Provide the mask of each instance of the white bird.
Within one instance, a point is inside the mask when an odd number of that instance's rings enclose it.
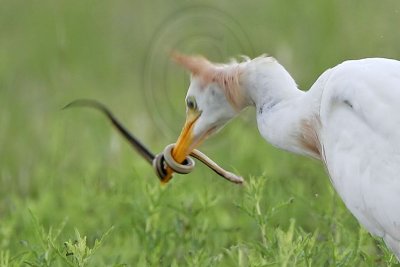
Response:
[[[205,139],[214,133],[246,107],[251,106],[256,107],[258,128],[262,136],[271,144],[282,149],[321,160],[325,165],[333,185],[347,207],[363,226],[374,235],[381,237],[400,260],[400,61],[380,58],[373,58],[346,61],[324,72],[307,92],[299,90],[292,76],[273,57],[261,56],[251,60],[226,64],[213,63],[200,56],[189,56],[175,53],[172,58],[191,73],[191,81],[186,98],[186,122],[172,154],[176,161],[180,162]]]

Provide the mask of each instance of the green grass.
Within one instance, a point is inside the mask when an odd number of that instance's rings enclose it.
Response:
[[[176,49],[187,52],[204,54],[215,60],[226,60],[230,57],[242,54],[254,56],[264,53],[272,54],[287,67],[302,88],[309,88],[322,71],[346,59],[377,56],[400,58],[398,26],[400,22],[400,3],[396,1],[374,2],[340,0],[299,2],[276,0],[247,2],[231,1],[62,1],[44,1],[0,0],[0,266],[378,266],[394,266],[397,262],[381,241],[370,236],[349,213],[332,187],[322,165],[316,161],[279,151],[267,144],[258,134],[253,110],[248,110],[202,147],[204,151],[223,166],[244,176],[248,182],[243,186],[233,185],[221,179],[201,165],[188,176],[177,175],[167,186],[161,186],[152,170],[112,129],[104,117],[91,110],[81,109],[62,111],[62,106],[76,98],[90,97],[106,103],[121,120],[155,152],[161,151],[167,143],[175,142],[184,120],[184,97],[188,81],[187,74],[168,60],[169,50]]]

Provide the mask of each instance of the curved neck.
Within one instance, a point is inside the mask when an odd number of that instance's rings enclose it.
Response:
[[[264,61],[255,62],[251,61],[246,67],[243,72],[241,82],[243,93],[247,95],[249,105],[254,105],[257,110],[257,119],[258,127],[262,136],[273,145],[282,149],[316,158],[320,158],[320,147],[318,137],[319,119],[317,115],[318,106],[314,105],[313,96],[298,89],[296,83],[287,71],[276,60],[269,58],[264,58]]]
[[[265,60],[255,60],[250,62],[246,66],[241,77],[242,88],[250,101],[250,104],[254,105],[258,108],[265,106],[272,106],[282,101],[298,96],[303,92],[298,89],[294,80],[284,67],[278,63],[274,58],[262,58]]]

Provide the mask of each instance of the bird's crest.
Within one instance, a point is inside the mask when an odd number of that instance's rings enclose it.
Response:
[[[240,87],[240,79],[241,71],[240,64],[236,62],[229,64],[218,64],[210,62],[209,60],[202,56],[194,56],[186,55],[174,52],[172,54],[172,59],[187,70],[194,76],[199,78],[205,85],[212,82],[217,83],[224,92],[228,100],[235,109],[239,110],[243,107],[245,100],[242,94],[242,91]]]
[[[195,56],[191,56],[182,54],[177,52],[173,52],[171,55],[172,59],[177,63],[186,69],[193,75],[202,77],[208,75],[212,73],[213,64],[204,57],[199,55]]]

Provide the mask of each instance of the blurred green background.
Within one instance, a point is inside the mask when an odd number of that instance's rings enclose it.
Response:
[[[257,1],[40,1],[0,0],[0,265],[64,266],[268,266],[331,266],[390,265],[393,260],[380,241],[369,236],[344,207],[331,185],[322,165],[316,161],[279,151],[265,142],[258,133],[253,110],[249,109],[214,138],[204,143],[202,150],[224,167],[237,171],[251,182],[241,187],[227,183],[200,165],[188,176],[177,176],[166,186],[162,187],[150,167],[128,147],[102,116],[91,110],[79,109],[61,111],[64,105],[77,98],[93,98],[105,103],[123,122],[155,152],[161,151],[165,145],[175,141],[184,121],[184,98],[189,81],[187,73],[168,60],[172,50],[204,55],[212,60],[224,62],[241,55],[253,57],[266,53],[276,57],[291,73],[301,88],[307,90],[323,71],[347,59],[370,57],[400,58],[400,5],[399,1],[320,0],[302,1],[277,0]],[[87,248],[98,247],[97,251],[73,250],[81,240],[74,230],[87,237]],[[96,242],[110,229],[108,233],[97,247]]]

